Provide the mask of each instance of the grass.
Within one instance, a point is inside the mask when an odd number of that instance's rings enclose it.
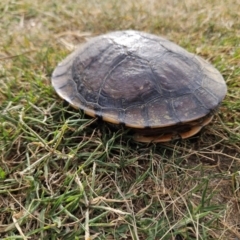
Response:
[[[1,0],[0,8],[0,132],[0,237],[7,240],[14,239],[148,239],[174,240],[187,239],[240,239],[240,208],[239,203],[240,191],[240,89],[240,5],[238,0],[186,1],[150,1],[82,0],[75,3],[67,1],[27,0]],[[190,139],[174,143],[160,144],[143,144],[134,142],[127,130],[110,131],[107,126],[76,111],[59,99],[50,84],[51,73],[58,62],[62,59],[78,44],[86,41],[89,37],[119,29],[135,29],[162,35],[189,50],[202,56],[218,68],[226,80],[228,87],[228,94],[211,124],[198,135]]]

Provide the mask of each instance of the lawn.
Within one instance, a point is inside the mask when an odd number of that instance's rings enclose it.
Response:
[[[1,0],[0,5],[0,195],[0,238],[5,240],[26,239],[92,239],[177,240],[240,239],[240,47],[240,0],[187,0],[183,1],[171,0],[141,0],[137,1],[97,0],[58,1],[54,0]],[[210,125],[206,126],[198,135],[189,139],[161,144],[135,142],[128,130],[111,131],[108,125],[86,116],[82,112],[71,107],[58,97],[50,83],[51,75],[56,65],[78,45],[97,35],[116,30],[133,29],[161,35],[209,61],[221,72],[228,86],[228,93]]]

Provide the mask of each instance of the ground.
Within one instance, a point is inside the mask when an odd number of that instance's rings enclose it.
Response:
[[[96,0],[61,1],[33,0],[1,0],[0,8],[0,133],[0,239],[151,239],[204,239],[240,239],[240,188],[240,47],[240,0],[169,1],[145,0],[134,1]],[[228,93],[210,125],[205,127],[201,133],[191,139],[163,144],[143,144],[134,142],[131,133],[127,130],[112,131],[107,125],[87,116],[63,102],[57,95],[50,84],[51,74],[56,65],[79,44],[86,41],[91,37],[111,31],[133,29],[161,35],[211,62],[222,74],[228,86]]]

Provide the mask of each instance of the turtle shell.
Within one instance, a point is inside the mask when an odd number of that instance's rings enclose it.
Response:
[[[52,84],[58,94],[72,105],[85,111],[87,115],[100,117],[105,121],[116,124],[122,123],[131,128],[160,128],[194,121],[210,114],[216,109],[225,96],[227,89],[225,82],[219,71],[200,57],[188,52],[170,41],[158,36],[136,31],[130,30],[128,31],[118,31],[95,37],[82,45],[59,64],[52,74]]]

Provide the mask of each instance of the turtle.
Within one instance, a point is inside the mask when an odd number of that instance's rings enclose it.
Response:
[[[87,42],[81,45],[56,66],[52,74],[51,83],[57,94],[75,108],[83,110],[86,115],[99,118],[115,126],[124,126],[134,131],[133,140],[140,142],[166,142],[176,139],[186,139],[196,134],[212,120],[214,114],[227,93],[227,87],[223,77],[217,69],[201,57],[189,52],[178,45],[160,36],[144,32],[132,30],[111,32],[90,38]]]

